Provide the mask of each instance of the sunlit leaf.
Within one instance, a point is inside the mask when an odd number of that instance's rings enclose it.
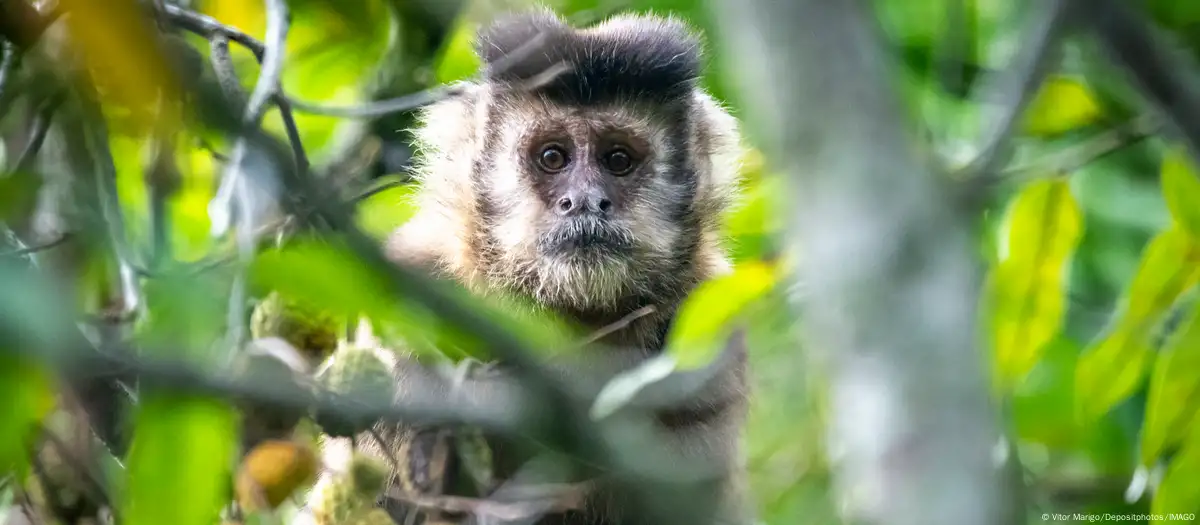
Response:
[[[1103,111],[1094,95],[1080,80],[1062,76],[1052,76],[1045,81],[1038,93],[1027,109],[1024,125],[1025,132],[1032,135],[1045,136],[1061,134],[1096,122],[1103,117]]]
[[[1200,346],[1200,308],[1194,307],[1183,324],[1171,338],[1157,359],[1151,377],[1146,417],[1143,424],[1141,440],[1141,460],[1143,465],[1151,465],[1161,452],[1184,438],[1193,422],[1197,408],[1196,402],[1200,399]]]
[[[678,368],[683,369],[697,368],[707,364],[718,351],[732,327],[731,322],[748,307],[771,291],[778,282],[780,266],[777,262],[754,261],[745,263],[727,275],[715,278],[703,283],[693,291],[681,306],[667,339],[667,354],[675,357]]]
[[[81,53],[103,102],[115,103],[129,115],[129,122],[145,131],[153,125],[164,126],[166,116],[154,114],[156,100],[178,100],[182,92],[177,78],[173,76],[171,65],[154,33],[153,19],[145,16],[144,7],[131,0],[116,0],[105,2],[97,2],[90,0],[62,0],[58,8],[72,14],[66,18],[66,28],[75,44],[73,48]]]
[[[479,340],[472,335],[473,327],[457,327],[435,316],[417,300],[394,293],[388,277],[379,269],[363,263],[357,256],[335,240],[329,242],[297,241],[279,250],[262,253],[255,261],[252,271],[256,284],[263,290],[276,290],[294,299],[322,307],[329,312],[350,317],[364,315],[382,325],[382,331],[396,334],[413,346],[412,350],[478,356],[487,351],[488,342]],[[578,332],[527,301],[500,295],[479,297],[443,282],[436,282],[435,286],[489,320],[507,329],[536,348],[555,349],[572,340],[568,336]]]
[[[125,496],[124,523],[132,525],[159,525],[167,523],[182,525],[210,525],[216,522],[221,510],[228,498],[237,443],[237,412],[230,404],[218,400],[180,396],[157,392],[145,392],[141,397],[134,419],[134,432],[126,463],[129,475]]]
[[[462,20],[456,25],[454,30],[450,35],[441,57],[436,62],[436,74],[438,83],[449,83],[468,79],[476,73],[480,66],[480,61],[474,50],[474,42],[477,29],[477,25],[467,20]]]
[[[1036,364],[1044,347],[1060,330],[1065,312],[1066,273],[1070,259],[1081,237],[1083,228],[1081,211],[1072,196],[1067,181],[1047,179],[1027,185],[1016,198],[1009,213],[1007,239],[1007,252],[990,277],[989,288],[993,309],[991,313],[993,348],[1000,386],[1006,389],[1019,380]]]
[[[356,222],[365,232],[377,238],[383,239],[390,233],[410,219],[415,211],[415,206],[411,199],[416,189],[416,184],[406,184],[380,192],[360,202],[356,210]]]
[[[1193,431],[1188,438],[1186,444],[1179,454],[1172,458],[1151,503],[1151,513],[1166,517],[1170,521],[1188,520],[1200,509],[1200,483],[1195,483],[1200,477],[1200,431]],[[1185,514],[1189,517],[1174,518],[1173,514]]]
[[[48,372],[42,364],[28,358],[0,352],[0,477],[12,472],[24,472],[30,447],[37,431],[36,424],[47,415],[54,405],[54,396]],[[0,351],[5,352],[12,349],[7,348]]]
[[[252,273],[257,284],[263,289],[278,290],[285,295],[348,317],[362,314],[373,317],[388,318],[396,314],[396,299],[390,296],[386,278],[374,269],[363,263],[339,243],[325,243],[304,240],[291,243],[283,248],[262,253],[254,262]]]
[[[1200,176],[1186,150],[1177,148],[1165,155],[1162,165],[1161,180],[1163,195],[1173,218],[1181,227],[1193,236],[1200,237]]]
[[[1200,280],[1200,244],[1177,227],[1161,233],[1150,242],[1143,253],[1141,263],[1126,294],[1127,304],[1122,314],[1104,335],[1090,347],[1080,359],[1076,377],[1077,397],[1080,416],[1087,420],[1101,415],[1126,398],[1141,384],[1152,356],[1151,335],[1158,322],[1180,295]]]

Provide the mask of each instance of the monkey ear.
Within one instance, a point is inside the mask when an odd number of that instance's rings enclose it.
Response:
[[[511,54],[540,36],[545,39],[538,47],[548,47],[555,37],[568,32],[572,29],[550,9],[540,9],[522,13],[502,15],[480,31],[477,36],[475,50],[485,66],[490,66],[500,59]]]

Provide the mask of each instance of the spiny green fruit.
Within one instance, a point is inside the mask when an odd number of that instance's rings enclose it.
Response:
[[[256,339],[275,336],[284,339],[302,353],[313,363],[319,362],[336,349],[341,323],[337,316],[302,302],[285,297],[277,292],[272,292],[257,305],[251,316],[251,335]]]
[[[346,470],[321,479],[313,489],[313,493],[310,498],[312,514],[317,525],[326,525],[390,523],[390,521],[377,521],[374,504],[377,496],[387,481],[388,471],[385,465],[372,457],[355,452]]]
[[[380,348],[350,343],[342,343],[317,372],[317,379],[326,387],[336,392],[350,396],[375,398],[380,395],[390,399],[394,390],[394,379],[389,351]]]
[[[345,396],[357,403],[367,404],[392,403],[395,392],[395,379],[392,372],[393,357],[388,350],[376,347],[343,342],[316,373],[316,380],[328,390]],[[315,418],[325,433],[339,437],[350,437],[369,427],[374,421],[360,420],[346,413],[323,412]]]

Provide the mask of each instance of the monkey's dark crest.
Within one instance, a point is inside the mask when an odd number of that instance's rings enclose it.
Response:
[[[582,106],[637,100],[659,103],[685,98],[694,87],[701,74],[701,43],[685,26],[676,20],[653,18],[630,18],[622,25],[601,32],[575,29],[550,12],[537,11],[501,17],[479,35],[476,49],[484,64],[484,78],[489,82],[499,84],[522,83],[560,64],[566,65],[566,71],[535,91],[557,102]],[[521,46],[540,36],[543,40],[537,50],[499,68],[492,67],[506,57],[514,57]]]

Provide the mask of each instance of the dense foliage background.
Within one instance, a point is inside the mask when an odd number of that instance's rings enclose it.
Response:
[[[67,437],[81,428],[71,401],[53,402],[62,385],[74,384],[83,405],[94,399],[86,370],[98,362],[79,355],[79,332],[96,348],[112,350],[131,340],[143,356],[180,359],[220,375],[243,339],[251,308],[271,290],[280,290],[339,313],[367,313],[388,330],[462,344],[469,330],[422,306],[421,294],[405,295],[368,263],[358,261],[354,238],[319,243],[304,235],[278,250],[276,238],[332,221],[338,200],[352,205],[354,224],[377,241],[410,216],[410,111],[349,115],[366,104],[473,77],[479,67],[470,47],[475,29],[501,9],[520,7],[521,1],[422,2],[292,0],[280,86],[288,98],[311,172],[337,189],[325,209],[288,204],[298,189],[268,157],[250,152],[252,164],[274,174],[257,200],[222,195],[221,173],[239,146],[217,116],[208,121],[188,117],[171,101],[183,78],[222,79],[213,54],[226,50],[244,93],[255,91],[260,71],[256,55],[222,30],[204,29],[178,13],[190,8],[269,45],[269,2],[204,0],[148,17],[131,1],[58,0],[55,22],[41,35],[10,6],[4,9],[6,50],[0,81],[5,170],[0,183],[0,424],[0,462],[9,473],[0,506],[14,522],[30,479],[48,476],[28,452],[41,428]],[[1190,299],[1200,274],[1200,181],[1193,151],[1132,80],[1090,35],[1043,28],[1051,10],[1037,2],[993,0],[874,0],[872,14],[888,43],[892,88],[907,111],[909,134],[932,169],[965,195],[987,281],[980,286],[981,344],[992,372],[989,385],[1007,441],[997,446],[1018,472],[1028,523],[1041,523],[1043,513],[1193,514],[1200,509],[1200,428],[1195,422],[1200,380],[1200,315]],[[701,368],[736,326],[747,329],[752,360],[753,407],[746,435],[750,482],[762,523],[839,523],[840,497],[826,441],[828,375],[805,350],[793,300],[803,300],[807,286],[785,279],[804,251],[786,250],[787,176],[754,148],[762,133],[749,120],[743,203],[726,218],[738,272],[698,290],[684,310],[669,347],[679,369]],[[127,452],[87,447],[89,456],[56,462],[80,488],[73,498],[111,500],[127,523],[207,523],[231,496],[240,427],[233,399],[248,392],[145,365],[136,405],[109,416],[128,423],[132,444]],[[672,14],[687,19],[708,36],[711,62],[704,84],[738,116],[744,115],[729,54],[707,3],[688,0],[559,0],[553,7],[583,24],[626,9]],[[1164,61],[1190,88],[1200,45],[1200,4],[1154,0],[1131,3],[1170,53]],[[72,69],[55,65],[68,49],[79,53],[95,87],[94,105],[63,102]],[[289,136],[285,120],[272,103],[261,116],[263,130],[280,140]],[[190,382],[214,397],[189,397],[161,388]],[[163,44],[150,34],[154,27],[185,28]],[[279,209],[261,203],[278,199],[293,218],[281,225]],[[103,128],[84,124],[95,111],[103,112]],[[246,242],[262,248],[247,256]]]

